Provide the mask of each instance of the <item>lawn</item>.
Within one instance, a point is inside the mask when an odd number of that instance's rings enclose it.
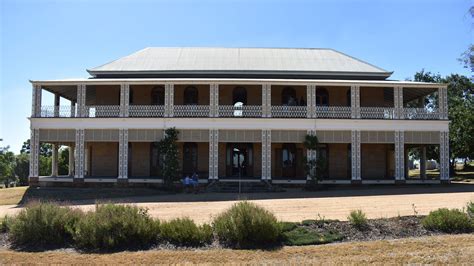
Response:
[[[273,250],[232,250],[228,249],[192,250],[156,250],[136,252],[121,252],[109,254],[82,254],[68,250],[63,250],[43,252],[22,252],[7,250],[0,250],[0,263],[5,264],[85,264],[145,264],[210,264],[295,264],[365,264],[369,263],[388,264],[471,264],[474,259],[474,234],[464,234],[462,235],[449,235],[393,240],[343,243],[318,246],[289,247]]]
[[[22,187],[6,188],[0,189],[0,205],[12,205],[19,204],[28,188],[26,185]]]

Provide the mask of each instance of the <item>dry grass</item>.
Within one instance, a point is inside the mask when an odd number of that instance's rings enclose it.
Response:
[[[124,252],[109,254],[81,254],[65,251],[56,251],[36,253],[20,252],[5,250],[0,252],[0,263],[5,264],[107,264],[113,265],[118,264],[222,264],[291,264],[295,265],[304,264],[357,264],[361,263],[394,264],[470,264],[474,259],[474,235],[451,235],[384,241],[358,242],[334,244],[318,246],[292,247],[285,247],[281,249],[271,251],[253,250],[236,250],[222,249],[178,251],[168,250],[133,252]]]
[[[26,185],[22,187],[6,188],[0,189],[0,205],[9,205],[18,204],[21,200],[23,196],[28,188]]]

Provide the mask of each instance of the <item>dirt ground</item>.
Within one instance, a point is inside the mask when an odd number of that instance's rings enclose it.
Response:
[[[452,184],[448,186],[401,186],[346,188],[335,188],[322,191],[312,192],[295,189],[279,193],[257,193],[242,195],[227,193],[180,194],[119,198],[109,199],[108,201],[119,203],[133,204],[148,208],[150,214],[154,217],[165,220],[180,217],[187,216],[200,223],[208,222],[217,214],[229,207],[239,199],[247,199],[273,211],[280,220],[297,222],[306,219],[314,219],[320,217],[331,219],[345,220],[350,211],[356,209],[361,209],[367,214],[368,218],[383,218],[418,214],[422,215],[427,214],[432,210],[439,208],[463,208],[470,201],[474,201],[474,184]],[[2,205],[0,209],[0,217],[17,213],[23,207],[16,205]],[[68,205],[73,205],[85,210],[90,210],[94,208],[94,200],[69,201]],[[79,193],[69,188],[63,188],[72,193]]]
[[[281,265],[320,264],[365,264],[369,263],[384,264],[461,264],[470,265],[474,259],[474,234],[450,235],[413,238],[398,240],[340,243],[317,246],[289,247],[273,250],[238,250],[222,249],[200,250],[156,250],[137,252],[122,252],[110,254],[81,254],[66,250],[35,253],[0,250],[0,264],[104,264],[113,265],[124,264],[128,265],[147,264],[208,264],[216,265],[225,264],[277,264]]]

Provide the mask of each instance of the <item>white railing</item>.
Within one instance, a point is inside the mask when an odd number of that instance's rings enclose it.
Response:
[[[271,115],[272,117],[289,118],[306,118],[307,114],[307,106],[271,106]]]
[[[360,107],[360,117],[363,119],[395,119],[395,108],[393,107]]]
[[[351,118],[351,107],[349,106],[316,106],[316,117],[319,118],[325,118],[342,119],[346,119]]]
[[[164,115],[164,105],[130,105],[129,108],[129,117],[163,117]]]
[[[262,117],[262,106],[260,105],[245,105],[241,106],[227,105],[221,105],[218,107],[219,113],[219,117]]]
[[[85,106],[85,117],[119,117],[120,113],[120,105],[91,105],[89,106]]]
[[[403,114],[403,119],[427,120],[435,120],[440,119],[440,114],[438,109],[436,108],[431,109],[421,108],[404,108],[402,112]]]
[[[40,117],[74,117],[76,114],[76,109],[75,107],[67,106],[57,106],[57,110],[55,110],[55,106],[41,106],[41,110]]]
[[[208,117],[209,115],[209,105],[174,105],[174,112],[173,116],[176,117]]]

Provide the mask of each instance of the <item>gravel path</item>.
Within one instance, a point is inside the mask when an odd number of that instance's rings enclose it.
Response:
[[[368,218],[384,218],[417,214],[424,215],[435,209],[444,207],[449,208],[462,208],[470,201],[474,201],[474,185],[466,185],[403,187],[378,187],[344,188],[313,192],[304,191],[297,189],[279,193],[260,193],[241,195],[240,198],[247,199],[273,211],[279,219],[286,221],[300,221],[306,219],[315,219],[319,215],[328,219],[334,219],[345,220],[350,211],[356,209],[361,209],[366,213]],[[123,198],[110,200],[119,203],[129,203],[148,208],[151,215],[161,219],[169,219],[177,217],[188,216],[200,223],[209,221],[217,214],[230,206],[238,200],[239,196],[235,194],[217,193],[205,193],[201,194],[181,194]],[[6,214],[11,215],[19,211],[22,208],[15,205],[2,205],[0,209],[0,218]],[[85,210],[94,209],[94,203],[90,201],[76,201],[69,204]]]

